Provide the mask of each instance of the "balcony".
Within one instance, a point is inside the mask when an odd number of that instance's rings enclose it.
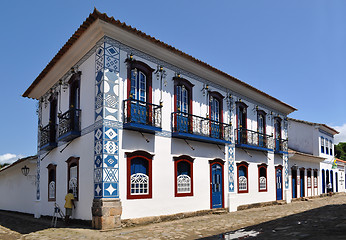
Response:
[[[281,154],[286,153],[288,153],[288,139],[286,139],[276,138],[275,141],[275,150],[274,148],[275,153]]]
[[[81,110],[79,109],[71,109],[59,116],[59,123],[58,140],[60,141],[67,142],[72,140],[80,136],[81,134],[80,122]]]
[[[216,121],[210,119],[197,116],[190,114],[179,112],[173,112],[172,115],[172,137],[184,139],[188,139],[202,142],[220,144],[225,145],[226,143],[230,143],[231,135],[231,125]]]
[[[49,124],[44,127],[40,130],[40,150],[43,150],[48,151],[56,147],[57,147],[56,136],[56,124],[49,123]]]
[[[273,151],[273,137],[269,135],[246,129],[240,128],[234,130],[235,131],[236,147],[245,148],[262,151]]]
[[[143,132],[151,133],[155,133],[155,131],[162,131],[161,121],[162,117],[162,105],[157,105],[142,101],[133,99],[128,99],[123,101],[124,117],[123,121],[124,123],[122,128],[132,130]]]

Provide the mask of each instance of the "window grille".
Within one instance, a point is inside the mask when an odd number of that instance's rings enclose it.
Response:
[[[190,193],[191,191],[191,180],[190,176],[186,175],[179,175],[177,178],[177,192],[180,193]]]
[[[75,197],[77,197],[77,178],[74,177],[70,179],[69,182],[69,189],[72,189],[73,191],[74,198]]]
[[[266,177],[262,176],[259,178],[260,186],[260,190],[265,190],[266,188]]]
[[[55,181],[51,181],[49,184],[49,198],[51,199],[55,199]]]
[[[317,177],[314,177],[314,186],[316,189],[318,185],[317,181]]]
[[[136,174],[131,175],[130,179],[131,187],[131,195],[135,195],[148,194],[149,190],[149,176],[145,175],[147,174],[140,173],[136,173]]]
[[[240,176],[239,179],[239,191],[246,191],[247,189],[247,178],[244,176]]]
[[[311,188],[311,177],[308,177],[307,180],[307,187],[310,188]]]

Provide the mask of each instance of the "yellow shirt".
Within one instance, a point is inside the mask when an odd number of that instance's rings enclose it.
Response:
[[[67,208],[71,208],[72,210],[72,200],[74,200],[74,197],[72,193],[68,193],[65,197],[65,203],[64,207]]]

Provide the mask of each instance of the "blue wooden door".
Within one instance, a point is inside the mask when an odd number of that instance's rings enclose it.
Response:
[[[322,193],[323,193],[327,192],[325,190],[325,172],[326,171],[322,170]]]
[[[276,199],[278,200],[282,200],[282,169],[278,168],[277,167],[276,174]]]
[[[296,170],[292,170],[292,198],[297,198],[297,172]]]
[[[223,180],[222,166],[220,164],[216,163],[211,166],[211,184],[212,204],[212,208],[222,208],[223,204],[222,196],[223,192],[222,193],[223,186],[222,188]]]
[[[305,177],[303,172],[301,170],[300,175],[300,197],[305,197],[305,193],[304,189],[305,191],[305,186],[304,179]]]
[[[335,181],[336,179],[335,187],[335,191],[338,192],[338,176],[336,171],[335,173]]]

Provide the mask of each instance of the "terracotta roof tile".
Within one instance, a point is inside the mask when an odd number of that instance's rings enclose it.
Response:
[[[293,107],[273,97],[238,79],[222,71],[215,68],[210,65],[183,52],[170,45],[167,44],[131,26],[114,19],[114,17],[108,17],[105,13],[101,13],[95,8],[93,12],[89,16],[77,30],[64,45],[50,62],[43,70],[26,91],[24,92],[23,97],[29,97],[30,93],[33,89],[44,77],[77,40],[88,28],[95,20],[100,19],[106,22],[110,23],[127,31],[138,35],[143,38],[148,40],[154,43],[188,59],[189,60],[199,64],[204,67],[208,68],[210,70],[226,77],[244,86],[261,94],[270,99],[280,103],[284,105],[292,110],[292,112],[298,110]]]

